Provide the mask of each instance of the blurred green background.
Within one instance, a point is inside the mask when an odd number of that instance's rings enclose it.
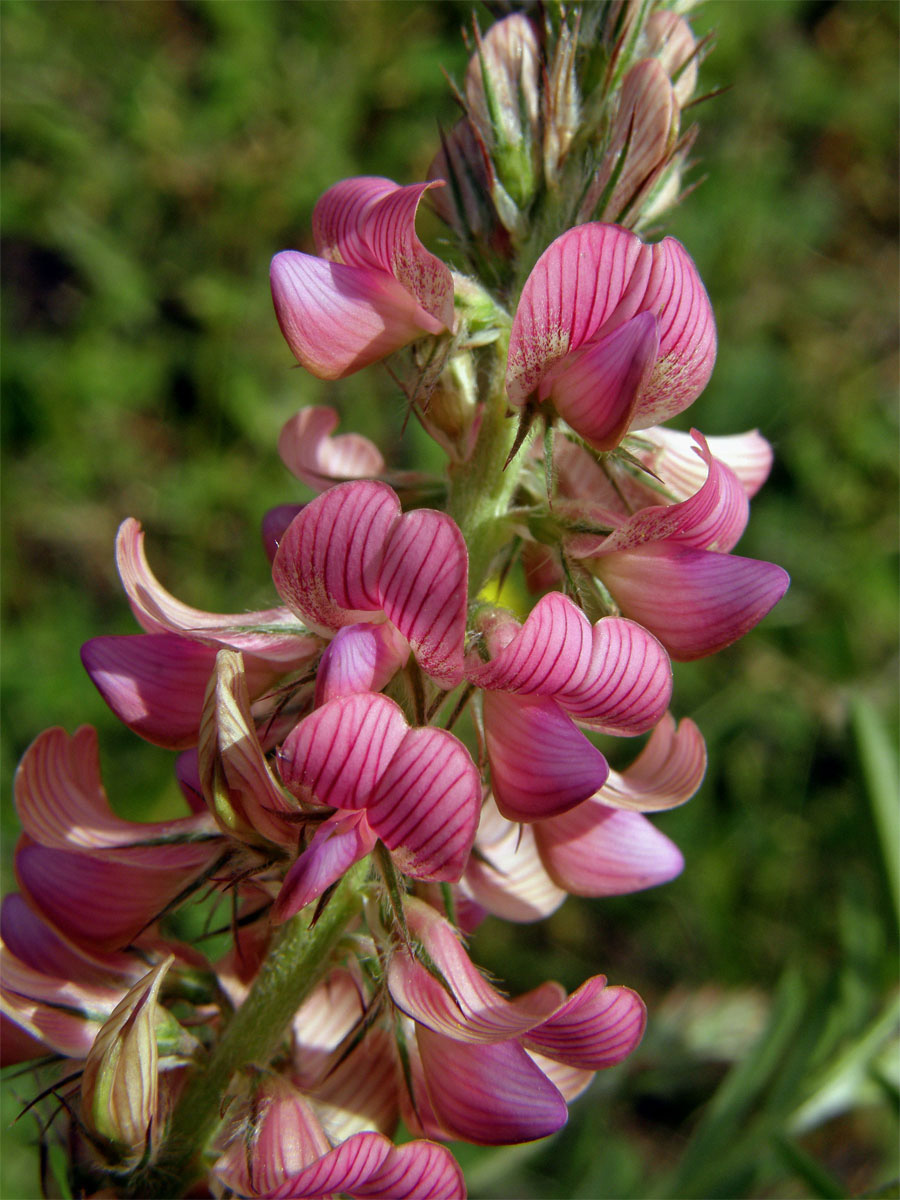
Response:
[[[598,970],[639,990],[650,1006],[650,1032],[634,1059],[599,1079],[555,1139],[501,1151],[460,1150],[473,1197],[712,1197],[897,1196],[897,653],[897,5],[879,0],[709,2],[693,14],[695,30],[716,32],[699,91],[731,90],[698,106],[697,189],[667,225],[696,258],[717,314],[721,350],[712,382],[687,417],[708,434],[758,427],[775,443],[776,465],[739,550],[784,564],[794,579],[787,597],[757,631],[715,659],[677,668],[675,712],[696,718],[708,739],[711,767],[701,794],[657,823],[684,848],[687,871],[665,889],[605,902],[570,902],[544,925],[512,929],[489,920],[475,939],[476,956],[519,992],[552,975],[571,988]],[[79,667],[78,646],[93,635],[135,631],[112,564],[115,527],[128,514],[145,523],[152,565],[177,596],[212,611],[266,606],[274,596],[257,529],[268,506],[304,497],[274,453],[279,426],[303,403],[332,402],[395,463],[440,462],[413,425],[401,436],[403,401],[379,371],[325,386],[293,367],[271,311],[266,268],[275,250],[308,246],[309,213],[318,195],[337,178],[363,172],[419,180],[455,110],[440,68],[460,79],[466,59],[459,34],[471,8],[462,2],[5,1],[2,12],[3,292],[3,860],[8,869],[15,837],[9,785],[18,756],[44,726],[97,725],[109,793],[121,811],[153,815],[172,799],[171,758],[120,729]],[[2,1194],[7,1200],[38,1195],[34,1124],[26,1117],[7,1137]],[[29,1087],[23,1079],[6,1085],[4,1125]]]

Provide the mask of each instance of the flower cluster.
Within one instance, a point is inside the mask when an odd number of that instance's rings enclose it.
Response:
[[[277,606],[261,611],[213,615],[179,602],[153,575],[137,520],[124,521],[115,547],[120,577],[142,633],[87,642],[82,661],[107,704],[138,735],[172,752],[188,815],[148,825],[117,818],[105,798],[94,730],[46,730],[28,750],[17,774],[19,892],[2,905],[4,1059],[13,1062],[49,1054],[66,1061],[58,1087],[74,1124],[73,1178],[83,1194],[181,1195],[205,1174],[218,1195],[262,1196],[457,1197],[462,1176],[442,1140],[503,1144],[543,1137],[565,1124],[569,1102],[640,1042],[645,1006],[631,989],[595,975],[570,995],[552,981],[509,1000],[470,961],[464,939],[488,912],[517,923],[544,918],[572,894],[601,898],[667,882],[684,866],[678,848],[644,816],[687,802],[703,780],[706,750],[696,725],[671,716],[672,660],[706,656],[744,635],[774,606],[788,584],[780,567],[732,555],[772,456],[757,432],[711,439],[660,426],[695,401],[712,373],[717,340],[710,301],[688,252],[672,238],[646,243],[638,233],[677,199],[691,136],[678,128],[694,86],[699,46],[682,16],[637,4],[549,16],[545,28],[516,13],[480,34],[458,99],[464,115],[444,138],[426,182],[403,185],[372,176],[341,181],[322,195],[313,214],[314,255],[285,249],[271,261],[272,294],[280,328],[298,363],[323,380],[338,379],[389,357],[412,410],[448,455],[445,480],[389,471],[377,447],[352,432],[335,436],[337,413],[307,407],[283,428],[278,448],[286,467],[318,497],[269,512],[263,526]],[[216,962],[174,936],[167,914],[209,892],[231,898],[232,947]],[[415,231],[417,209],[426,196],[448,227],[466,274],[427,251]],[[596,736],[647,739],[627,769],[612,769]],[[520,615],[487,598],[489,582],[518,579]],[[401,1117],[415,1139],[399,1147],[390,1140]],[[416,504],[425,486],[440,508]]]

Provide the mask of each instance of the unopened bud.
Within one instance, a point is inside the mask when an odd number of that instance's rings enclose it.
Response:
[[[544,138],[543,151],[545,176],[549,182],[556,179],[581,119],[580,97],[575,68],[577,33],[564,25],[560,32],[548,71],[548,82],[544,97]]]
[[[656,10],[649,18],[645,27],[646,50],[657,59],[673,83],[675,98],[681,109],[687,104],[694,92],[697,80],[698,68],[696,53],[697,42],[686,20],[671,10]]]

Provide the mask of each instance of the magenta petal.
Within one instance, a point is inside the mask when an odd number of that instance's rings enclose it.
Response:
[[[683,857],[676,846],[639,813],[610,808],[593,798],[572,811],[539,823],[535,828],[538,849],[545,867],[556,883],[571,894],[593,897],[626,894],[668,882],[683,870]]]
[[[676,660],[688,661],[714,653],[738,639],[756,625],[778,601],[789,586],[789,575],[775,564],[726,554],[670,546],[657,543],[599,557],[592,563],[595,571],[609,588],[623,612],[652,631]]]
[[[541,384],[540,395],[550,395],[559,414],[583,437],[597,449],[606,450],[617,446],[630,424],[644,386],[654,368],[658,356],[659,340],[656,316],[649,312],[641,312],[602,338],[586,345],[563,361]]]
[[[605,782],[608,772],[606,761],[552,699],[541,697],[515,696],[500,692],[485,692],[483,699],[485,735],[494,797],[502,814],[512,821],[533,821],[563,812],[587,799]]]
[[[474,657],[467,670],[467,678],[481,688],[547,696],[553,696],[567,687],[575,687],[583,680],[590,666],[592,650],[592,631],[588,620],[572,601],[557,591],[540,598],[521,627],[507,644],[486,663],[480,663]]]
[[[206,686],[215,662],[216,648],[172,634],[145,634],[93,638],[84,644],[81,651],[83,665],[105,701],[123,723],[150,742],[168,749],[184,749],[196,745]]]
[[[344,626],[331,641],[321,657],[316,677],[315,702],[316,708],[336,697],[365,692],[379,692],[409,658],[409,644],[393,625],[387,622],[379,625],[366,623]]]
[[[673,238],[669,237],[650,248],[653,264],[641,308],[659,316],[659,360],[640,397],[632,428],[641,428],[667,420],[689,406],[703,390],[712,372],[716,355],[716,330],[710,302],[695,265],[683,246]]]
[[[393,1200],[465,1200],[466,1191],[462,1172],[447,1148],[422,1140],[416,1140],[397,1147],[392,1147],[379,1168],[363,1183],[357,1184],[352,1193],[354,1197],[382,1200],[388,1196]]]
[[[278,452],[283,462],[292,473],[314,491],[320,492],[338,482],[380,475],[385,469],[384,459],[374,444],[362,435],[351,433],[331,436],[338,423],[338,414],[334,409],[322,406],[311,406],[301,410],[283,426],[278,439]]]
[[[579,686],[561,690],[557,696],[558,703],[569,714],[594,729],[624,736],[636,735],[649,729],[662,718],[670,701],[672,689],[672,671],[668,656],[659,641],[640,625],[622,618],[605,617],[593,626],[591,664],[585,679]]]
[[[410,293],[388,273],[376,269],[355,267],[288,250],[277,253],[270,264],[270,283],[276,316],[284,338],[298,362],[317,378],[331,380],[346,377],[383,358],[434,329],[433,324]]]
[[[468,1044],[453,1040],[419,1025],[416,1034],[429,1097],[435,1114],[448,1136],[480,1144],[499,1145],[523,1142],[546,1136],[565,1125],[568,1113],[565,1100],[515,1040],[489,1045]]]
[[[523,1037],[523,1044],[541,1054],[581,1069],[592,1070],[605,1069],[621,1061],[635,1049],[642,1037],[646,1022],[646,1008],[640,997],[629,988],[607,986],[605,977],[597,976],[588,980],[545,1022]]]
[[[318,898],[327,888],[340,879],[351,866],[371,852],[376,840],[363,814],[355,813],[349,816],[337,814],[321,825],[308,846],[290,868],[272,910],[272,919],[277,923],[287,920],[312,901]]]
[[[454,322],[452,276],[446,265],[425,249],[415,232],[415,216],[422,195],[431,188],[443,186],[441,181],[400,186],[382,177],[356,177],[341,181],[327,190],[316,204],[313,214],[313,231],[319,253],[326,258],[356,267],[383,271],[394,277],[420,306],[419,320],[421,329],[434,334],[452,327]]]
[[[261,536],[264,549],[269,562],[273,562],[282,537],[291,523],[302,509],[304,505],[292,504],[277,505],[265,513],[261,523]]]
[[[677,730],[672,716],[667,714],[654,730],[647,744],[633,764],[621,774],[611,771],[607,782],[596,797],[606,805],[641,812],[665,810],[684,803],[692,797],[701,785],[706,769],[706,751],[703,738],[694,722],[686,718],[679,723]]]
[[[481,800],[481,778],[466,748],[451,734],[436,728],[409,729],[380,780],[367,806],[368,821],[372,829],[394,854],[395,861],[402,871],[416,878],[440,881],[454,881],[460,878],[473,843]]]
[[[273,564],[273,578],[277,589],[290,608],[315,625],[333,631],[382,609],[378,585],[385,545],[400,516],[400,502],[389,486],[373,481],[355,481],[334,486],[303,508],[284,534]]]
[[[467,600],[467,553],[464,539],[455,522],[448,515],[427,509],[418,509],[404,515],[391,532],[379,577],[379,589],[383,608],[387,616],[409,641],[417,660],[425,671],[446,687],[455,687],[462,677]]]
[[[388,1155],[391,1144],[382,1134],[366,1132],[355,1134],[340,1145],[286,1180],[268,1193],[268,1200],[291,1200],[301,1197],[305,1200],[318,1200],[331,1197],[336,1193],[355,1195],[357,1186],[366,1182],[380,1167]]]
[[[615,325],[623,323],[647,306],[641,304],[650,271],[651,256],[638,237],[618,226],[590,223],[576,226],[560,236],[543,252],[525,283],[512,325],[506,380],[508,394],[512,404],[524,404],[554,364],[583,345],[615,314]]]
[[[358,694],[331,700],[300,722],[288,736],[280,752],[281,773],[284,784],[300,799],[351,810],[359,809],[365,805],[405,736],[408,726],[398,705],[381,694]]]

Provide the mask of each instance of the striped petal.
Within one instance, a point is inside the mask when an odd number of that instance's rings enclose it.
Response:
[[[482,809],[476,840],[476,853],[470,857],[461,885],[464,893],[488,911],[506,920],[529,923],[543,918],[558,909],[567,894],[553,883],[540,860],[532,826],[524,826],[506,821],[490,797]]]
[[[437,333],[453,327],[453,285],[451,273],[445,264],[425,249],[415,232],[415,216],[422,195],[431,188],[442,186],[442,180],[400,186],[382,177],[356,177],[341,181],[327,190],[316,204],[313,214],[313,232],[318,251],[324,258],[355,267],[382,271],[393,277],[417,303],[422,330]]]
[[[467,665],[467,678],[481,688],[553,697],[568,687],[578,687],[589,671],[592,654],[592,633],[590,623],[573,602],[559,592],[553,592],[541,598],[532,610],[523,625],[506,641],[511,623],[506,624],[499,629],[506,644],[495,652],[489,662],[483,664],[473,658]],[[488,643],[493,652],[491,636]]]
[[[389,1136],[396,1130],[399,1107],[396,1040],[386,1027],[374,1026],[347,1051],[346,1047],[339,1048],[327,1064],[327,1070],[321,1082],[309,1092],[316,1102],[316,1112],[332,1144],[364,1130],[376,1130]]]
[[[366,805],[368,824],[392,852],[396,863],[403,872],[416,878],[437,881],[454,881],[460,878],[474,840],[481,800],[481,778],[466,748],[451,734],[437,728],[416,728],[407,732]]]
[[[147,633],[175,633],[214,645],[228,646],[256,656],[260,661],[284,669],[301,667],[318,653],[320,644],[295,619],[286,608],[278,608],[237,614],[212,614],[194,608],[179,601],[162,587],[149,567],[144,550],[144,535],[139,522],[129,517],[119,528],[116,544],[117,565],[122,582],[138,621]],[[260,632],[249,627],[272,626],[272,632]]]
[[[660,426],[640,431],[640,438],[653,444],[649,451],[638,447],[635,452],[665,483],[678,500],[685,500],[701,488],[710,472],[706,459],[696,452],[694,435]],[[754,430],[735,435],[707,437],[705,442],[712,457],[729,468],[737,477],[749,500],[754,496],[768,477],[773,463],[773,452],[770,443]]]
[[[362,812],[349,815],[336,814],[320,826],[309,845],[289,869],[272,910],[272,920],[277,923],[288,920],[342,877],[351,866],[371,852],[376,840]]]
[[[523,1037],[523,1043],[527,1048],[580,1069],[595,1071],[613,1066],[629,1055],[640,1042],[646,1023],[646,1008],[640,997],[629,988],[606,985],[605,977],[597,976],[585,981],[550,1018]]]
[[[571,894],[592,897],[626,894],[667,882],[679,874],[684,866],[683,856],[676,846],[639,813],[613,809],[593,798],[568,813],[540,822],[535,828],[535,835],[542,862],[553,880]]]
[[[770,611],[788,588],[790,578],[783,569],[771,563],[725,554],[655,543],[607,555],[592,560],[593,569],[609,588],[623,612],[653,633],[677,661],[688,661],[712,654],[742,637]]]
[[[407,733],[408,726],[399,706],[381,694],[358,694],[329,701],[298,724],[285,741],[280,753],[281,777],[288,789],[302,800],[349,810],[360,809],[367,803]]]
[[[339,630],[322,655],[316,675],[315,702],[316,708],[336,697],[365,692],[379,692],[407,662],[410,650],[409,644],[393,625],[387,622],[380,624],[363,623],[345,626]]]
[[[667,713],[654,730],[647,744],[632,765],[620,774],[611,770],[608,780],[596,797],[606,806],[641,812],[661,811],[683,804],[693,796],[702,783],[706,768],[706,751],[703,737],[694,722],[685,717],[676,728],[674,719]]]
[[[465,1200],[466,1191],[463,1175],[448,1149],[431,1142],[416,1140],[397,1147],[392,1147],[380,1166],[362,1183],[357,1184],[351,1195],[379,1200],[388,1197],[398,1200]]]
[[[512,821],[533,821],[563,812],[587,799],[605,782],[608,772],[606,760],[577,728],[554,700],[543,697],[517,696],[491,691],[483,695],[485,737],[494,797],[502,814]]]
[[[368,439],[356,433],[347,433],[331,437],[339,419],[336,410],[322,406],[311,406],[301,410],[286,422],[278,437],[278,453],[288,470],[314,491],[320,492],[338,482],[380,475],[385,470],[385,462],[377,447]]]

